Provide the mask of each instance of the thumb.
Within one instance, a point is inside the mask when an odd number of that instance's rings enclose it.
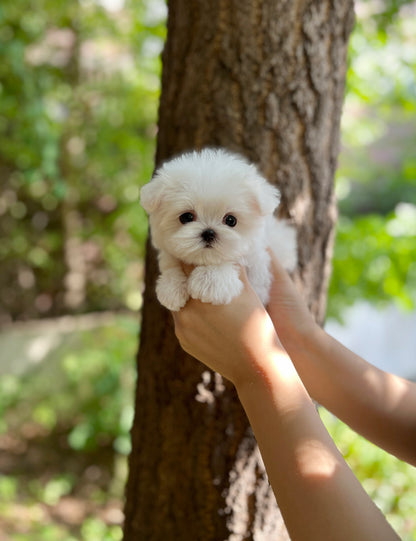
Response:
[[[195,267],[195,265],[192,265],[181,262],[181,267],[184,273],[188,278],[190,274],[191,274]]]
[[[250,285],[250,283],[247,274],[246,268],[243,266],[239,266],[239,277],[242,282],[243,282],[244,286]]]
[[[270,266],[274,283],[280,287],[289,288],[289,289],[294,287],[294,283],[289,274],[285,269],[278,259],[274,252],[270,249],[268,250],[271,260],[271,266]]]

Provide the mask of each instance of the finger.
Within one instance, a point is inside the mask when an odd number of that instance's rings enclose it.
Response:
[[[180,328],[180,323],[178,315],[180,313],[171,311],[172,319],[173,319],[174,329],[174,330],[176,337]]]
[[[192,265],[181,262],[181,266],[183,271],[188,278],[189,276],[194,269],[195,267],[195,265]]]
[[[245,285],[249,284],[249,282],[246,269],[244,266],[239,266],[239,277]]]
[[[275,253],[268,247],[268,251],[271,258],[271,269],[273,277],[273,281],[282,283],[291,284],[292,281],[288,273],[282,265],[278,259]]]

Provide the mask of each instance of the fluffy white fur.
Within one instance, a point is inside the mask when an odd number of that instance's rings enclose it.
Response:
[[[148,214],[153,244],[158,249],[160,274],[155,291],[161,304],[175,312],[184,306],[190,297],[214,304],[226,304],[241,292],[243,286],[239,276],[239,264],[246,267],[249,280],[263,303],[268,302],[271,281],[269,247],[273,250],[287,270],[293,270],[297,261],[296,238],[294,229],[285,222],[274,218],[273,213],[279,204],[280,196],[279,191],[265,180],[254,165],[250,164],[242,157],[221,149],[205,149],[184,154],[165,163],[157,170],[153,178],[141,191],[141,204]],[[188,278],[182,270],[181,262],[196,266]]]

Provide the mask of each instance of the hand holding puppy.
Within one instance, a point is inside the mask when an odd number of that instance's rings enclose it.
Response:
[[[214,306],[194,299],[189,300],[185,307],[178,312],[173,312],[176,335],[183,349],[212,369],[220,373],[235,385],[237,389],[241,389],[248,382],[252,382],[260,375],[272,368],[267,365],[271,352],[283,351],[267,312],[254,291],[249,282],[244,268],[240,268],[240,273],[239,277],[243,286],[241,294],[234,298],[227,304]],[[192,274],[192,266],[186,269],[186,274]]]

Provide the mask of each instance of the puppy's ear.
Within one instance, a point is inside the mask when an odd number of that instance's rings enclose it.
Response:
[[[274,211],[278,206],[280,202],[280,192],[276,187],[272,185],[259,175],[254,178],[252,184],[254,191],[254,197],[256,209],[262,216],[273,214]]]
[[[159,178],[156,176],[147,184],[142,187],[140,191],[140,204],[149,215],[156,210],[161,202],[164,184],[161,178]]]

